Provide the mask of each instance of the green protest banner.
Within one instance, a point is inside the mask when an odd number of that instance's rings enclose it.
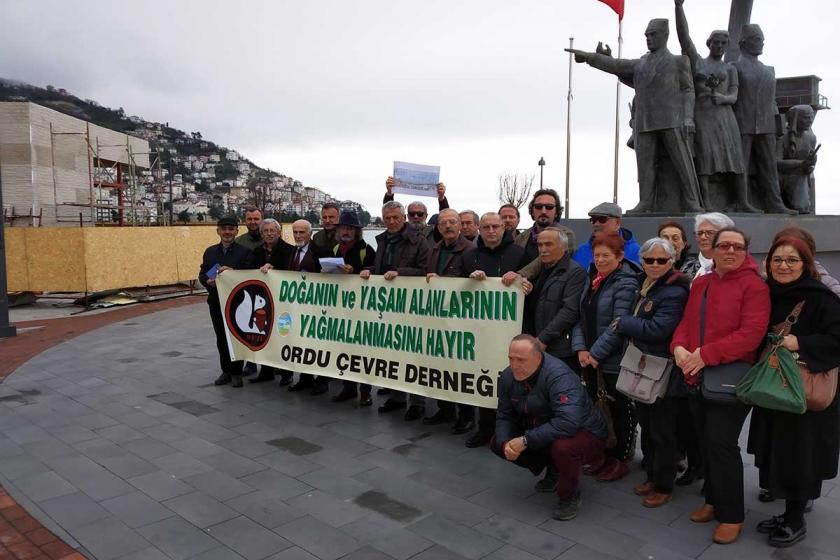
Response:
[[[521,331],[523,297],[518,284],[506,288],[498,278],[482,280],[443,278],[399,277],[389,282],[377,275],[364,280],[354,275],[227,270],[216,279],[226,325],[229,345],[234,358],[296,371],[366,383],[436,398],[491,408],[496,407],[496,381],[499,373],[508,365],[507,352],[510,339]]]

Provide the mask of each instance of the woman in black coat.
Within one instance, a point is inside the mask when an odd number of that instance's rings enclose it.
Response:
[[[759,468],[761,485],[777,497],[786,500],[786,512],[758,524],[757,531],[769,534],[768,541],[774,547],[788,547],[804,538],[806,532],[804,514],[807,501],[820,496],[822,481],[837,477],[840,448],[840,432],[837,396],[824,411],[807,411],[801,415],[754,407],[747,450],[755,456],[755,464]],[[820,282],[813,255],[808,246],[799,239],[787,237],[777,240],[768,253],[766,266],[771,298],[771,330],[776,332],[799,302],[805,302],[797,320],[782,344],[813,372],[822,372],[840,366],[840,300]]]
[[[577,353],[590,396],[595,399],[598,391],[597,374],[599,370],[603,375],[606,393],[613,399],[608,402],[616,439],[615,445],[607,449],[605,461],[599,465],[590,465],[586,472],[595,475],[599,481],[615,481],[627,475],[635,449],[636,419],[632,402],[615,388],[624,348],[624,340],[611,326],[615,319],[630,314],[638,286],[639,266],[624,259],[624,239],[618,234],[597,233],[591,242],[593,262],[590,266],[590,280],[582,296],[579,322],[574,327],[572,337],[572,350]]]
[[[690,288],[690,279],[674,269],[677,252],[668,239],[654,238],[643,243],[640,252],[644,273],[640,278],[641,287],[633,307],[633,314],[616,319],[614,323],[616,331],[645,354],[666,358],[670,358],[670,343],[674,332],[682,317]],[[676,475],[675,457],[677,450],[677,419],[679,415],[679,401],[676,397],[682,387],[682,373],[673,365],[669,380],[669,387],[665,395],[650,405],[636,401],[635,406],[642,433],[642,446],[645,457],[644,466],[647,476],[644,482],[634,487],[634,493],[644,497],[642,504],[646,507],[659,507],[670,501]]]

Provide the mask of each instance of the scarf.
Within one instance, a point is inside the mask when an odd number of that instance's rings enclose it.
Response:
[[[643,301],[646,297],[651,288],[653,287],[657,280],[652,279],[646,276],[639,291],[639,297],[637,301],[636,306],[634,310],[634,316],[636,316]]]
[[[593,278],[591,282],[591,293],[597,292],[600,286],[604,279],[606,279],[608,275],[604,275],[599,272]]]
[[[700,264],[700,266],[695,274],[694,279],[698,278],[706,274],[710,273],[713,269],[714,265],[714,261],[712,259],[708,259],[704,257],[702,253],[698,253],[697,257]]]
[[[353,241],[349,243],[340,242],[339,245],[339,252],[342,257],[346,256],[346,255],[353,247],[356,243],[357,242]]]
[[[386,245],[385,250],[385,258],[384,260],[385,270],[390,270],[393,265],[394,255],[396,251],[396,246],[402,242],[403,238],[403,229],[394,234],[392,234],[386,231],[385,240]]]

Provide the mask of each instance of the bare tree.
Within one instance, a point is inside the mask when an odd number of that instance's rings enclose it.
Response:
[[[264,212],[267,203],[270,202],[269,191],[271,184],[268,180],[260,177],[253,177],[248,180],[247,185],[250,201],[254,206]]]
[[[525,204],[529,198],[535,175],[504,173],[499,175],[498,198],[501,204],[510,204],[518,208]]]

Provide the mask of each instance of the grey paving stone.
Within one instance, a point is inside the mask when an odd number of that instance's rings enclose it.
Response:
[[[41,502],[39,506],[46,514],[61,526],[68,530],[87,525],[95,521],[110,517],[110,513],[87,495],[81,492],[66,495]]]
[[[468,557],[463,556],[444,547],[439,545],[435,545],[427,549],[411,558],[411,560],[463,560]]]
[[[199,554],[219,547],[220,543],[208,534],[194,526],[184,519],[176,516],[140,528],[138,532],[152,544],[161,550],[170,558],[174,560],[184,560],[195,556]]]
[[[427,539],[443,546],[465,557],[476,559],[504,546],[504,542],[466,526],[457,524],[436,514],[432,514],[408,526],[407,529]]]
[[[101,506],[117,517],[130,528],[137,528],[150,524],[175,515],[175,513],[139,491],[113,498],[101,502]]]
[[[226,505],[267,528],[272,529],[279,526],[304,516],[304,512],[291,507],[278,497],[267,496],[261,490],[226,501]]]
[[[133,440],[122,444],[120,446],[143,459],[148,460],[173,454],[178,451],[176,448],[159,441],[152,437],[144,437],[144,438]]]
[[[296,476],[297,479],[313,487],[326,492],[329,494],[341,499],[348,499],[353,498],[374,488],[370,485],[345,475],[341,472],[337,470],[326,468],[319,469],[302,475]]]
[[[163,501],[174,497],[193,492],[194,489],[173,476],[162,471],[158,471],[152,473],[128,479],[129,484],[142,491],[153,499],[159,501]]]
[[[57,438],[50,438],[52,439],[22,444],[23,449],[30,455],[43,460],[63,456],[76,454],[78,452],[75,449]]]
[[[126,479],[151,473],[159,471],[158,467],[128,452],[125,452],[121,455],[100,459],[98,462],[110,471],[121,478]]]
[[[194,475],[184,479],[185,482],[208,495],[221,501],[226,501],[235,497],[253,492],[255,489],[237,479],[217,471],[211,471]]]
[[[0,457],[0,473],[8,479],[13,481],[19,478],[30,476],[34,474],[47,472],[51,469],[47,465],[27,455],[20,455],[8,457]]]
[[[180,451],[196,458],[201,459],[227,451],[225,449],[215,444],[200,438],[191,436],[185,439],[179,440],[174,446]]]
[[[275,528],[275,532],[322,560],[335,560],[359,548],[360,544],[350,536],[310,516],[306,516]]]
[[[165,555],[162,551],[154,547],[149,547],[142,550],[119,557],[119,560],[169,560],[169,557]]]
[[[485,480],[473,477],[463,477],[433,469],[424,468],[411,475],[412,480],[460,498],[467,498],[476,494],[490,487],[490,484]]]
[[[164,501],[163,505],[172,510],[198,527],[205,528],[239,516],[238,512],[219,501],[200,492],[195,492]]]
[[[89,429],[77,424],[72,424],[70,425],[66,425],[49,430],[55,437],[64,442],[72,444],[92,439],[99,437],[96,433]]]
[[[241,560],[244,558],[226,546],[220,546],[220,547],[209,550],[192,557],[188,560]]]
[[[166,422],[142,429],[140,431],[155,439],[155,440],[170,444],[176,442],[192,437],[190,434]]]
[[[398,560],[405,560],[435,545],[435,543],[401,527],[397,523],[379,518],[364,518],[355,522],[342,526],[340,530],[349,534],[361,542],[381,551]]]
[[[94,430],[99,436],[107,439],[116,443],[124,443],[136,439],[141,439],[146,435],[135,429],[123,424],[117,424],[115,425]]]
[[[592,549],[598,552],[623,558],[629,553],[635,553],[645,544],[641,539],[604,527],[599,524],[578,517],[570,521],[559,521],[551,520],[541,524],[540,528],[556,534]]]
[[[150,459],[151,463],[156,465],[162,470],[178,478],[184,479],[194,475],[212,471],[212,467],[189,455],[179,452],[161,457]]]
[[[255,461],[270,467],[282,473],[295,477],[324,468],[319,464],[308,460],[303,457],[282,451],[274,451],[274,448],[270,447],[271,452],[254,458]]]
[[[119,422],[109,416],[99,413],[94,413],[92,414],[78,417],[74,419],[74,422],[85,428],[92,430],[96,430],[119,424]]]
[[[483,507],[496,513],[501,513],[532,525],[537,525],[550,518],[550,510],[546,508],[540,508],[526,502],[520,497],[501,489],[493,487],[469,498],[468,501]],[[584,494],[584,503],[586,503],[586,494]]]
[[[211,466],[215,469],[235,478],[240,478],[267,469],[266,465],[259,463],[226,450],[222,452],[200,458],[205,463]]]
[[[319,490],[314,490],[285,500],[289,505],[302,511],[334,527],[339,527],[368,515],[367,510],[351,502],[341,500]]]
[[[135,429],[140,430],[159,424],[160,420],[143,412],[136,411],[129,414],[114,418],[121,423]]]
[[[252,459],[267,455],[275,451],[274,447],[270,446],[259,440],[246,436],[238,435],[238,436],[218,441],[216,444],[224,448],[241,456]]]
[[[295,546],[271,556],[266,560],[319,560],[318,558],[307,552],[299,547]]]
[[[555,560],[617,560],[622,557],[611,555],[588,547],[582,544],[576,544],[566,551]]]
[[[505,546],[483,557],[483,560],[538,560],[541,558],[523,550],[510,545],[505,545]]]
[[[371,547],[365,546],[341,558],[344,560],[395,560],[392,556],[388,555],[381,551]]]
[[[88,550],[94,555],[97,560],[109,560],[148,548],[151,544],[136,532],[126,526],[115,518],[106,518],[78,528],[73,529],[73,536]]]
[[[246,517],[240,516],[208,528],[208,533],[249,560],[259,560],[280,551],[293,546],[289,541]]]
[[[503,541],[508,544],[548,560],[554,558],[572,546],[574,542],[549,532],[540,529],[503,515],[498,514],[475,526],[476,530]]]
[[[82,456],[73,457],[69,456],[53,459],[49,461],[50,466],[63,477],[69,481],[77,488],[95,500],[99,501],[135,491],[132,486],[108,471],[103,467],[86,457]]]
[[[271,469],[267,469],[251,475],[243,477],[240,480],[249,486],[263,491],[266,495],[270,495],[274,497],[287,498],[293,497],[312,490],[310,486],[293,478]]]
[[[75,493],[79,490],[69,482],[54,472],[50,471],[35,474],[18,478],[14,481],[14,485],[30,499],[36,502],[41,502],[53,498],[69,494]]]

